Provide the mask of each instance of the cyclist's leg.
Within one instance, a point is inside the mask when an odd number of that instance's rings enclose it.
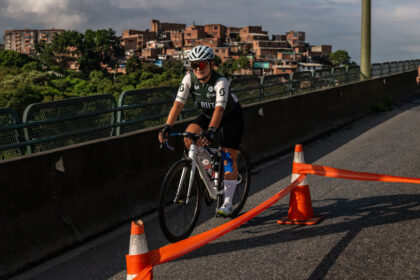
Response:
[[[227,152],[232,160],[232,172],[226,172],[225,170],[224,176],[224,180],[237,180],[238,176],[237,163],[238,152],[240,152],[236,149],[228,148],[223,147],[225,148],[222,149],[226,154]]]
[[[224,180],[237,180],[238,176],[237,164],[237,160],[239,148],[241,141],[244,128],[242,110],[238,104],[238,108],[233,112],[226,118],[222,119],[220,131],[221,137],[221,143],[224,151],[228,153],[232,159],[232,172],[225,172]]]
[[[193,120],[192,123],[189,124],[185,131],[197,134],[201,134],[201,132],[205,129],[207,129],[210,122],[210,119],[209,119],[203,115],[200,115],[200,116]],[[189,149],[190,146],[192,142],[190,139],[186,138],[184,138],[184,142],[186,147]],[[201,142],[200,140],[197,144],[198,146],[202,146]]]
[[[221,131],[221,140],[224,152],[227,152],[230,159],[224,161],[225,166],[224,185],[224,201],[223,206],[216,210],[219,215],[226,216],[230,216],[232,213],[232,202],[236,187],[238,183],[238,175],[237,160],[239,147],[241,140],[243,132],[243,120],[242,111],[240,107],[236,111],[231,113],[234,114],[230,116],[224,120],[222,120]],[[231,169],[233,170],[230,173],[225,171]],[[230,162],[230,167],[229,164],[229,160]]]

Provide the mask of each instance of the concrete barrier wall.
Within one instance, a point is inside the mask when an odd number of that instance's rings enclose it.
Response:
[[[167,168],[182,155],[182,139],[176,140],[177,153],[159,149],[157,135],[159,127],[138,131],[120,136],[80,144],[0,162],[0,278],[4,278],[67,249],[134,218],[155,211],[160,187]],[[250,153],[253,164],[294,148],[294,144],[307,141],[324,133],[364,116],[392,97],[397,100],[414,94],[416,71],[404,73],[351,84],[257,104],[248,105],[244,108],[246,127],[243,141]],[[188,120],[176,124],[176,130],[183,130],[187,124]]]

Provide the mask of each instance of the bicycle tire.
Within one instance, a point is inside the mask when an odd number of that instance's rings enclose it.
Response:
[[[249,192],[251,181],[251,172],[249,156],[248,152],[245,146],[241,145],[238,150],[237,164],[239,176],[238,180],[242,181],[236,186],[235,192],[232,201],[232,207],[233,205],[232,213],[232,217],[237,216],[243,208],[246,202]],[[217,203],[217,207],[221,207],[224,199],[223,196],[219,196]]]
[[[186,200],[189,178],[190,180],[191,160],[189,159],[183,159],[173,164],[165,176],[159,198],[159,220],[161,228],[166,238],[171,242],[175,242],[187,238],[192,232],[197,222],[201,207],[201,200],[202,192],[199,181],[198,169],[196,172],[192,187],[191,196],[192,201],[187,204]],[[182,172],[185,167],[186,175],[183,183],[179,201],[174,202]]]

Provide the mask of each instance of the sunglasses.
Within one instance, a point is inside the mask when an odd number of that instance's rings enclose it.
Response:
[[[202,71],[206,69],[208,65],[208,62],[204,61],[200,61],[202,62],[192,62],[191,65],[192,69],[195,70],[198,68]]]

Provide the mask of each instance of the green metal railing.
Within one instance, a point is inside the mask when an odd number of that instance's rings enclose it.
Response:
[[[112,95],[108,94],[74,98],[64,100],[32,104],[25,109],[21,123],[16,112],[9,108],[0,108],[0,160],[17,157],[22,155],[35,153],[81,142],[118,135],[131,131],[161,124],[165,121],[174,100],[177,90],[173,87],[156,88],[126,91],[120,95],[117,103]],[[297,72],[290,75],[285,74],[259,77],[247,77],[234,79],[230,81],[231,92],[236,95],[242,104],[254,103],[276,98],[280,98],[315,89],[331,87],[360,80],[360,68],[355,66],[334,69]],[[420,66],[420,60],[378,63],[372,65],[372,77],[388,75],[405,71],[411,71]],[[187,101],[179,118],[185,118],[197,115],[198,111],[190,97]]]
[[[16,157],[22,155],[21,147],[15,147],[12,145],[16,145],[20,143],[22,139],[22,134],[21,129],[15,127],[20,121],[18,115],[15,111],[9,108],[0,108],[0,146],[5,148],[0,150],[0,160],[10,158]]]
[[[244,78],[240,78],[234,79],[230,81],[230,91],[238,97],[242,104],[247,104],[256,102],[260,101],[262,97],[261,86],[261,79],[258,77],[248,77]]]
[[[127,132],[160,124],[164,122],[171,107],[176,93],[176,88],[170,87],[157,88],[125,91],[119,96],[118,105],[120,109],[118,113],[117,122],[122,125],[117,128],[117,135]]]
[[[268,100],[272,98],[276,98],[283,97],[287,96],[291,94],[291,83],[289,74],[278,74],[280,75],[263,76],[261,80],[261,101]]]
[[[110,94],[84,97],[41,103],[32,104],[27,107],[23,114],[23,123],[28,124],[24,127],[25,141],[38,140],[27,146],[27,153],[34,153],[100,138],[112,136],[114,128],[113,125],[115,121],[115,98]]]

